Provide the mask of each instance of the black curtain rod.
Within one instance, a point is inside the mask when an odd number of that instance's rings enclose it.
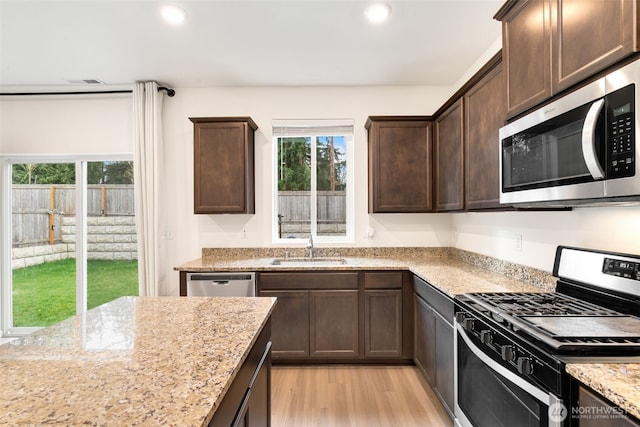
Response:
[[[24,96],[47,95],[72,95],[95,94],[109,94],[128,93],[132,93],[132,90],[110,90],[106,91],[82,91],[60,92],[30,92],[8,93],[4,93],[0,92],[0,96]],[[173,97],[175,94],[175,90],[164,86],[158,87],[158,91],[166,91],[169,97]]]

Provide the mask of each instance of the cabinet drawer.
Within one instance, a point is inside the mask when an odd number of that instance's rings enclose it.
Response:
[[[309,289],[314,290],[321,290],[325,289],[338,290],[343,290],[358,289],[358,272],[332,272],[328,273],[306,272],[266,273],[260,273],[258,277],[258,289],[261,290],[305,290]]]
[[[454,310],[454,304],[452,299],[439,291],[425,281],[414,275],[413,281],[414,285],[414,292],[422,298],[439,314],[451,325],[453,324]]]
[[[365,289],[402,289],[402,271],[394,271],[392,272],[369,272],[364,274]]]

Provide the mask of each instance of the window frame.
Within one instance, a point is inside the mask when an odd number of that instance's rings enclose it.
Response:
[[[17,155],[0,155],[0,198],[2,203],[0,207],[0,229],[4,238],[0,238],[0,338],[8,338],[27,335],[43,327],[13,327],[12,266],[12,168],[14,164],[29,163],[74,163],[76,171],[76,239],[75,243],[76,253],[76,315],[87,311],[87,226],[86,222],[87,214],[87,165],[91,162],[116,161],[134,161],[133,154],[119,154],[65,155],[38,154]]]
[[[272,219],[272,244],[292,244],[307,243],[309,238],[279,238],[278,233],[278,216],[279,212],[278,197],[278,139],[289,137],[307,137],[311,139],[311,204],[310,209],[311,219],[311,233],[314,243],[327,244],[351,244],[355,243],[354,222],[354,156],[355,136],[353,120],[274,120],[272,124],[272,160],[271,164],[273,168],[272,181],[272,202],[273,206]],[[346,188],[345,192],[346,204],[345,220],[346,230],[344,236],[317,236],[317,166],[316,162],[318,137],[333,136],[344,136],[346,148]],[[287,135],[286,131],[276,134],[273,129],[280,128],[285,128],[289,125],[318,128],[318,131],[311,131]],[[334,124],[351,126],[351,132],[323,132],[319,130],[323,127],[330,129]]]

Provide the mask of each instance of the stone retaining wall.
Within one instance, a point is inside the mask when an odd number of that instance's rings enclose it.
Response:
[[[88,259],[113,260],[137,260],[137,245],[135,221],[134,216],[109,216],[107,217],[89,217],[87,224],[87,247]],[[75,257],[75,239],[76,217],[63,217],[61,222],[62,242],[53,245],[49,244],[17,248],[12,248],[12,268],[16,269],[58,260]]]

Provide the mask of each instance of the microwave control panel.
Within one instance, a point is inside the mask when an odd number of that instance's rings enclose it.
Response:
[[[636,165],[635,120],[634,95],[635,85],[630,85],[608,95],[607,96],[607,124],[609,143],[607,161],[607,178],[618,178],[634,176],[636,171]]]

